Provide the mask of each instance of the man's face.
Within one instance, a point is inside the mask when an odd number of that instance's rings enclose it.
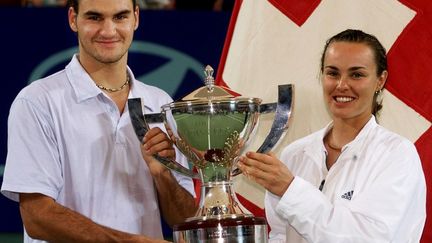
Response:
[[[90,64],[94,65],[115,63],[121,60],[126,60],[128,48],[129,48],[133,39],[133,34],[138,25],[139,10],[137,6],[134,10],[132,0],[80,0],[78,15],[71,7],[69,10],[69,23],[72,30],[78,33],[80,52],[79,57],[82,64]]]

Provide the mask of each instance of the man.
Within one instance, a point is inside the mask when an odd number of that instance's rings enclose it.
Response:
[[[152,128],[146,135],[141,146],[133,130],[126,105],[128,98],[143,97],[146,113],[158,112],[161,105],[171,102],[171,98],[160,89],[143,84],[136,80],[127,65],[128,50],[139,22],[139,9],[134,0],[71,0],[68,15],[70,27],[78,35],[79,51],[64,70],[33,83],[20,92],[12,105],[8,122],[8,153],[3,183],[1,190],[4,195],[20,203],[20,210],[25,230],[25,242],[36,242],[40,240],[53,242],[162,242],[160,211],[168,224],[176,224],[193,215],[196,209],[192,182],[188,177],[175,176],[150,155],[157,153],[162,156],[174,157],[176,153],[166,136],[159,127]]]

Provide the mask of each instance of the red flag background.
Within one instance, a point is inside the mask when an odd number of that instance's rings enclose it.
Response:
[[[290,127],[283,141],[276,149],[276,154],[287,144],[324,126],[330,119],[323,104],[319,76],[319,61],[325,41],[331,36],[347,28],[361,29],[378,37],[388,51],[389,77],[384,94],[384,107],[379,120],[382,125],[406,137],[415,143],[421,157],[428,187],[427,204],[427,214],[430,215],[432,208],[430,204],[432,181],[432,93],[432,1],[428,0],[329,0],[325,1],[312,0],[238,0],[235,4],[217,76],[217,84],[226,86],[246,96],[263,98],[264,102],[275,102],[278,84],[295,83],[295,103]],[[241,201],[247,209],[256,215],[264,215],[263,200],[264,192],[262,188],[239,175],[234,182]],[[421,242],[432,242],[432,221],[428,217]],[[258,145],[271,121],[272,117],[264,117],[260,124],[263,128],[255,138]]]

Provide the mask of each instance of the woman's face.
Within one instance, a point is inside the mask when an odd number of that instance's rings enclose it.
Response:
[[[382,88],[387,78],[387,70],[377,78],[377,67],[374,56],[373,50],[367,44],[341,41],[331,43],[326,50],[324,60],[322,78],[324,98],[332,115],[333,119],[368,119],[372,113],[372,108],[374,93]]]

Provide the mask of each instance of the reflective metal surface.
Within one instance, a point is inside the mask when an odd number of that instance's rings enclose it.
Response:
[[[155,123],[161,123],[164,121],[163,114],[159,113],[153,113],[149,114],[144,114],[144,118],[145,120],[148,124]],[[264,103],[266,104],[261,104],[259,110],[261,115],[262,114],[276,112],[277,107],[278,103]]]
[[[182,224],[174,226],[175,242],[267,242],[267,225],[265,219],[257,218],[243,212],[233,190],[232,177],[240,172],[235,166],[240,156],[245,152],[250,150],[249,145],[256,130],[260,114],[272,111],[276,108],[276,114],[270,132],[257,152],[265,153],[272,149],[288,128],[288,123],[291,113],[293,98],[293,85],[279,85],[279,96],[277,105],[273,104],[262,105],[259,98],[234,97],[224,88],[214,85],[213,70],[207,66],[206,71],[206,86],[199,88],[179,101],[161,106],[161,114],[152,115],[154,120],[162,117],[169,137],[174,144],[187,158],[189,162],[199,173],[185,168],[175,161],[155,155],[155,158],[169,168],[191,177],[199,177],[202,183],[199,209],[193,217],[189,218]],[[128,99],[128,108],[132,123],[138,138],[141,142],[149,128],[143,112],[142,99]]]
[[[225,100],[219,100],[176,102],[162,106],[162,112],[166,120],[167,130],[176,146],[189,160],[199,171],[203,183],[211,182],[230,181],[232,166],[237,160],[239,155],[247,148],[249,137],[255,128],[259,117],[259,105],[262,100],[255,98],[230,98]]]
[[[289,121],[291,114],[294,98],[293,85],[287,84],[289,85],[282,85],[278,86],[278,102],[276,108],[276,114],[270,131],[266,137],[262,144],[258,149],[257,152],[262,153],[267,153],[273,148],[288,129]],[[272,105],[269,105],[261,108],[265,109],[265,111],[260,111],[261,114],[266,113],[270,110],[276,106]],[[234,168],[232,174],[234,177],[242,172],[238,168]]]
[[[268,242],[267,226],[263,218],[249,217],[244,217],[237,219],[229,219],[217,221],[214,220],[211,222],[200,221],[190,222],[194,225],[183,225],[174,227],[174,242],[178,243],[182,243],[186,242],[191,243],[254,243],[264,243]]]
[[[143,112],[143,107],[142,100],[139,98],[128,99],[128,107],[130,118],[136,134],[140,142],[142,142],[145,135],[149,129],[149,127],[144,117]],[[153,155],[156,159],[167,167],[192,178],[199,178],[198,173],[192,171],[184,167],[177,162],[168,158],[162,157],[157,155]]]

